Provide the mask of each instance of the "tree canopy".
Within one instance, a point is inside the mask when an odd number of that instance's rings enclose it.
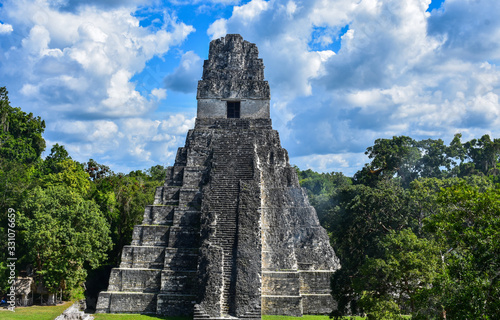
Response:
[[[458,133],[448,146],[441,140],[429,139],[418,141],[406,136],[378,140],[365,152],[371,161],[354,175],[351,183],[333,183],[327,178],[338,173],[320,174],[308,170],[299,172],[301,185],[307,189],[327,231],[342,266],[332,277],[332,293],[339,307],[333,314],[337,319],[352,313],[364,313],[371,319],[402,319],[402,314],[411,314],[413,319],[441,319],[447,315],[453,319],[500,319],[499,246],[500,233],[499,182],[500,139],[492,139],[487,135],[465,142],[461,141],[462,136]]]
[[[0,274],[7,274],[6,256],[7,248],[7,213],[9,208],[16,210],[16,252],[18,256],[17,271],[32,269],[36,281],[52,292],[63,290],[67,298],[80,296],[89,271],[104,265],[116,265],[123,245],[130,243],[133,226],[141,221],[145,205],[153,203],[155,187],[163,184],[166,170],[162,165],[156,165],[145,171],[135,171],[128,174],[116,174],[107,166],[90,159],[85,164],[74,161],[63,145],[55,144],[51,147],[50,153],[43,158],[45,142],[42,136],[45,126],[43,119],[10,106],[7,89],[1,87],[0,95],[0,238]],[[0,276],[0,296],[9,287],[7,283],[8,276]]]

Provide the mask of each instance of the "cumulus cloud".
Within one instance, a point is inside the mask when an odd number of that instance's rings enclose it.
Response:
[[[150,0],[88,0],[84,1],[76,0],[60,0],[56,2],[59,8],[66,11],[71,11],[73,12],[77,10],[82,7],[91,5],[99,8],[106,9],[117,7],[126,7],[143,5],[153,2]]]
[[[0,34],[8,34],[12,32],[13,30],[13,29],[12,25],[8,24],[5,24],[0,22]]]
[[[242,1],[240,0],[171,0],[171,2],[177,5],[187,5],[200,4],[203,6],[207,4],[216,4],[227,5],[238,4]]]
[[[166,164],[173,162],[179,145],[184,141],[187,131],[194,126],[194,118],[188,118],[181,114],[169,115],[165,120],[153,120],[142,118],[134,118],[116,119],[112,121],[106,120],[89,120],[85,121],[75,120],[61,120],[53,122],[49,125],[49,144],[55,140],[52,136],[54,132],[64,134],[66,147],[74,159],[102,158],[107,160],[107,165],[117,165],[112,169],[127,171],[134,167],[145,168],[160,163]]]
[[[138,19],[132,15],[133,9],[124,7],[111,5],[108,10],[100,10],[94,6],[82,6],[76,12],[62,11],[55,7],[54,2],[22,0],[5,4],[4,11],[8,13],[11,21],[22,28],[29,28],[29,33],[21,39],[19,45],[6,48],[7,54],[3,58],[2,65],[6,67],[4,73],[15,74],[26,97],[64,112],[67,117],[81,117],[83,113],[93,117],[109,117],[140,116],[155,109],[159,97],[165,97],[164,93],[157,91],[144,94],[136,90],[132,77],[143,70],[148,60],[166,53],[172,46],[180,44],[195,28],[178,21],[175,16],[164,15],[164,27],[157,30],[141,27]],[[16,68],[21,64],[25,68]],[[58,91],[62,94],[52,94]]]
[[[163,10],[160,23],[152,27],[141,27],[140,19],[133,14],[137,5],[145,4],[150,1],[54,1],[42,0],[38,1],[21,0],[5,2],[0,13],[0,19],[10,23],[0,25],[2,31],[20,30],[6,42],[1,42],[0,71],[3,79],[9,79],[9,92],[18,92],[17,100],[29,106],[31,111],[43,117],[48,123],[45,135],[49,145],[56,142],[64,144],[74,158],[83,161],[91,157],[103,159],[108,164],[123,168],[139,166],[143,168],[174,156],[182,134],[187,133],[187,124],[192,125],[192,121],[180,115],[174,115],[175,123],[163,124],[166,120],[149,120],[160,101],[166,99],[167,91],[163,88],[137,88],[134,77],[143,71],[148,61],[155,57],[161,58],[174,46],[180,45],[195,28],[180,21],[170,12]],[[191,61],[197,63],[193,55],[188,55],[184,67]]]
[[[164,83],[167,89],[185,93],[195,92],[197,88],[197,82],[201,77],[203,62],[201,58],[197,54],[192,51],[188,51],[182,55],[181,60],[179,66],[175,69],[173,73],[166,76],[164,80]]]
[[[500,9],[498,1],[468,1],[446,0],[439,11],[427,12],[431,0],[414,0],[410,1],[388,0],[353,1],[345,0],[328,1],[320,0],[305,1],[293,0],[271,1],[253,0],[234,9],[231,17],[215,21],[207,31],[215,38],[223,33],[241,33],[245,39],[257,43],[266,66],[266,75],[272,90],[275,123],[284,135],[283,143],[297,159],[310,155],[311,159],[343,152],[359,155],[378,138],[404,134],[419,138],[438,138],[449,139],[457,132],[495,131],[499,121],[500,74],[497,66],[500,54],[500,21],[494,17]],[[335,39],[340,40],[340,49],[335,55],[331,46]],[[327,167],[316,160],[316,169]]]
[[[341,154],[311,154],[307,156],[293,157],[290,160],[291,164],[298,166],[302,170],[311,169],[322,172],[342,172],[359,170],[367,161],[367,157],[362,153],[343,153]]]
[[[428,30],[430,35],[444,38],[445,42],[441,49],[446,56],[478,62],[494,59],[500,59],[500,22],[497,17],[500,10],[500,2],[492,0],[486,1],[464,0],[465,1],[448,0],[443,3],[442,9],[434,13],[428,20]]]

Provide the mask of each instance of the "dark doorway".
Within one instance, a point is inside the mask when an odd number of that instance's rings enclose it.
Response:
[[[227,104],[227,118],[240,118],[240,101],[228,101]]]

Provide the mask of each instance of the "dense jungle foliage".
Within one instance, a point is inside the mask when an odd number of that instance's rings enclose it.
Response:
[[[102,266],[118,264],[122,247],[131,242],[133,225],[141,223],[145,205],[153,203],[155,188],[164,183],[166,169],[158,164],[144,171],[134,171],[127,174],[113,172],[107,167],[91,159],[85,163],[74,161],[63,146],[55,144],[43,160],[42,153],[45,149],[45,142],[42,136],[45,128],[45,121],[10,105],[6,89],[2,86],[0,93],[0,297],[9,289],[7,261],[7,250],[8,208],[16,211],[16,225],[15,254],[17,271],[32,270],[36,281],[44,285],[52,293],[63,291],[65,299],[82,297],[85,281],[89,272]]]
[[[463,143],[458,133],[448,146],[441,140],[417,140],[403,136],[377,140],[366,152],[371,162],[367,164],[351,178],[335,173],[320,174],[309,170],[298,172],[301,185],[307,189],[311,203],[316,209],[321,223],[327,229],[333,246],[343,267],[333,275],[331,292],[340,305],[334,315],[336,319],[351,313],[366,314],[369,319],[402,319],[401,314],[412,315],[412,319],[500,319],[500,166],[500,139],[491,139],[488,135]]]
[[[441,140],[428,139],[419,141],[403,136],[377,140],[365,151],[371,161],[350,178],[338,173],[317,173],[310,170],[297,170],[301,185],[307,189],[311,203],[316,209],[321,223],[327,230],[342,267],[332,278],[332,293],[340,308],[332,315],[338,318],[348,314],[366,314],[369,319],[401,319],[401,314],[412,315],[412,319],[500,319],[500,139],[491,139],[488,135],[465,142],[458,133],[448,146]],[[122,246],[130,243],[133,226],[141,222],[145,205],[153,203],[154,189],[163,183],[166,169],[160,165],[126,174],[112,172],[110,168],[91,159],[84,163],[74,161],[63,146],[56,144],[44,158],[45,142],[42,136],[45,126],[44,120],[10,105],[6,89],[0,89],[0,296],[8,289],[7,246],[8,208],[16,210],[16,243],[17,271],[31,269],[37,281],[54,293],[62,290],[67,298],[82,297],[84,282],[90,273],[94,278],[96,269],[118,265]]]

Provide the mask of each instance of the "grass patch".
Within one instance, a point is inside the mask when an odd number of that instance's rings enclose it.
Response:
[[[0,319],[5,320],[52,320],[55,318],[72,305],[72,302],[68,302],[57,306],[41,306],[21,307],[17,307],[15,312],[8,311],[7,309],[0,309]],[[193,320],[189,317],[162,317],[154,315],[128,314],[104,314],[101,313],[93,315],[96,320]],[[329,320],[331,319],[327,316],[305,315],[301,317],[282,316],[270,315],[263,315],[262,320]],[[352,320],[363,320],[363,317],[348,317]]]
[[[129,314],[111,314],[95,313],[97,314],[93,314],[96,320],[153,320],[157,319],[166,320],[164,319],[173,320],[192,320],[192,318],[190,317],[162,317],[154,315]]]
[[[151,315],[129,314],[94,314],[95,320],[152,320],[157,319],[166,320],[193,320],[189,317],[162,317]],[[331,319],[327,316],[304,315],[303,317],[279,316],[271,315],[263,315],[262,318],[264,320],[329,320]],[[357,320],[362,320],[366,318],[361,317],[351,317],[348,319]]]
[[[160,320],[193,320],[189,317],[162,317],[151,315],[129,314],[94,314],[95,320],[152,320],[156,319]],[[331,320],[328,316],[305,315],[301,317],[281,316],[271,315],[263,315],[262,318],[264,320]],[[356,320],[362,320],[366,318],[362,317],[350,317],[347,319]]]
[[[329,316],[325,315],[305,315],[301,317],[282,316],[280,315],[263,315],[262,318],[264,320],[330,320]],[[352,316],[353,317],[348,317],[348,319],[355,320],[362,320],[366,319],[364,317]]]
[[[5,320],[52,320],[62,313],[65,310],[71,306],[74,302],[65,302],[64,304],[55,306],[40,306],[20,307],[16,307],[14,312],[10,311],[7,309],[0,309],[0,319]]]

